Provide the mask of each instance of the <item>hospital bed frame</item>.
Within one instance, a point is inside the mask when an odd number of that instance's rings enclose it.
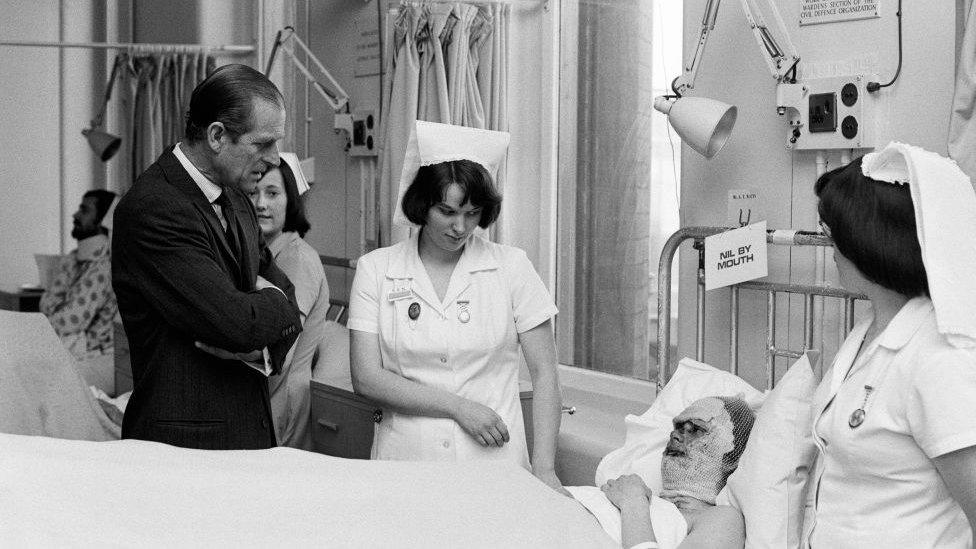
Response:
[[[766,343],[764,351],[767,390],[773,388],[776,376],[775,357],[800,358],[804,352],[813,348],[815,296],[843,300],[843,324],[846,334],[852,329],[854,320],[854,302],[867,296],[827,285],[807,285],[760,281],[747,281],[730,287],[730,373],[738,374],[738,343],[739,299],[741,290],[766,292]],[[698,251],[696,321],[696,361],[705,362],[705,238],[731,229],[727,227],[686,227],[679,230],[670,237],[662,251],[658,273],[658,329],[657,340],[658,370],[657,389],[661,389],[670,377],[671,293],[671,269],[674,257],[680,245],[686,240],[694,239],[693,247]],[[776,347],[776,294],[798,294],[804,296],[803,331],[803,347],[798,350]],[[799,230],[767,230],[767,242],[775,245],[832,247],[832,241],[822,233]]]

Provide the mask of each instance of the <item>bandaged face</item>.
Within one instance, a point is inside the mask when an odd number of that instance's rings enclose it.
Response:
[[[721,398],[704,398],[693,403],[673,420],[674,427],[662,461],[663,490],[661,496],[667,498],[690,497],[713,505],[718,493],[724,485],[730,467],[723,461],[723,457],[734,449],[734,422]]]

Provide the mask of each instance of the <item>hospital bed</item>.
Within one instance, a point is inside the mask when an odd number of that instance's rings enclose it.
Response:
[[[134,440],[99,442],[0,433],[0,508],[5,510],[0,525],[0,540],[18,545],[231,545],[323,545],[333,547],[393,546],[398,547],[610,547],[614,546],[582,507],[548,489],[519,467],[502,463],[435,463],[383,462],[343,459],[283,448],[257,451],[205,452]],[[812,346],[815,296],[841,299],[849,313],[857,296],[834,288],[751,282],[732,287],[730,356],[732,371],[737,370],[738,293],[745,290],[768,293],[767,381],[772,386],[777,357],[796,357],[803,351],[775,347],[775,295],[800,294],[808,306],[804,314],[804,348]],[[692,239],[702,258],[704,237],[727,229],[696,227],[679,230],[667,243],[660,264],[658,356],[661,364],[660,385],[668,380],[670,355],[670,266],[680,243]],[[799,231],[787,235],[770,233],[768,240],[774,245],[825,246],[830,242],[821,235]],[[699,274],[696,358],[704,359],[704,278]]]

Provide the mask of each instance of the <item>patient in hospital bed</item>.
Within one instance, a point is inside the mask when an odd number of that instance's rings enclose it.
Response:
[[[748,405],[740,398],[710,397],[694,402],[673,420],[674,427],[662,460],[663,491],[653,495],[639,475],[629,474],[610,480],[601,487],[567,487],[574,497],[590,511],[607,533],[626,548],[658,547],[662,549],[702,547],[717,548],[742,548],[744,544],[744,527],[742,514],[733,507],[715,504],[716,497],[737,465],[746,445],[755,417]]]

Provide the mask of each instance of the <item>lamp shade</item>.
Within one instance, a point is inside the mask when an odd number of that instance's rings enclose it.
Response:
[[[706,98],[696,97],[687,97],[667,98],[660,96],[655,99],[654,108],[668,116],[671,125],[684,142],[706,158],[711,158],[720,151],[728,139],[737,117],[737,108],[722,102]]]
[[[95,153],[103,162],[108,160],[116,153],[119,148],[122,140],[117,136],[102,131],[95,128],[90,128],[82,131],[82,133],[86,138],[91,148]]]

